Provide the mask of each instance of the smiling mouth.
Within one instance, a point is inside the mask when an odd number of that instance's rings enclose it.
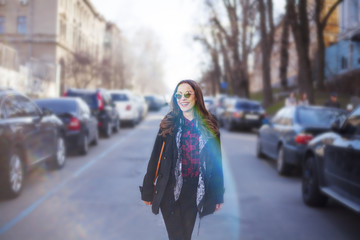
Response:
[[[189,105],[189,102],[184,102],[180,103],[181,106],[185,107]]]

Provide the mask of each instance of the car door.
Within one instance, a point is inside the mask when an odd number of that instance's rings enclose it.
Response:
[[[10,123],[11,129],[14,133],[17,133],[19,137],[18,139],[22,144],[26,153],[28,162],[30,165],[42,160],[45,156],[45,151],[43,145],[44,137],[40,127],[40,119],[33,116],[27,112],[26,107],[26,103],[23,97],[16,95],[14,95],[7,98],[4,103],[4,109],[6,113],[6,117]]]
[[[31,117],[33,122],[38,129],[42,142],[40,146],[38,146],[39,150],[42,154],[42,159],[51,157],[53,155],[56,144],[57,138],[57,129],[54,122],[54,115],[48,115],[43,114],[36,104],[29,99],[22,96],[20,96],[22,104],[23,104],[26,114]]]
[[[278,131],[284,123],[285,111],[287,110],[284,108],[279,110],[276,114],[270,121],[270,123],[263,127],[261,133],[263,141],[262,142],[262,147],[264,152],[268,155],[275,158],[277,154],[277,148],[279,135]]]
[[[328,140],[325,148],[324,165],[324,173],[328,186],[334,191],[342,195],[348,195],[360,199],[360,108],[359,108],[351,114],[345,122],[342,128],[341,134],[333,134],[333,138]]]

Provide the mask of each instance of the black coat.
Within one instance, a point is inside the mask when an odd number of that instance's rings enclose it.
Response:
[[[152,202],[152,210],[154,214],[158,214],[160,205],[163,199],[166,188],[172,188],[171,190],[172,194],[175,181],[174,169],[177,161],[177,156],[176,131],[171,135],[167,135],[165,138],[158,134],[156,138],[152,153],[148,165],[141,189],[141,197],[143,201],[148,201]],[[206,161],[206,170],[204,176],[205,193],[203,207],[199,211],[200,217],[213,213],[217,204],[224,202],[224,185],[221,155],[220,135],[210,137],[200,154],[200,162]],[[156,187],[154,187],[153,183],[158,162],[163,141],[165,141],[165,146],[163,152],[157,180]]]

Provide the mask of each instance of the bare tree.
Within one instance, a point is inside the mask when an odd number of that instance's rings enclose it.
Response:
[[[163,79],[163,71],[164,57],[162,54],[162,47],[159,40],[157,35],[149,29],[140,29],[136,34],[135,38],[132,42],[131,59],[130,66],[132,73],[131,80],[130,78],[132,88],[137,91],[142,93],[146,93],[148,92],[152,93],[163,94],[167,92],[167,88]]]
[[[323,89],[324,87],[324,78],[325,58],[325,51],[324,34],[324,30],[327,24],[329,18],[336,8],[343,0],[337,0],[330,6],[328,11],[326,13],[325,10],[325,0],[315,0],[315,14],[314,14],[317,33],[317,38],[318,52],[317,56],[318,72],[317,85],[318,89]]]
[[[64,65],[66,73],[68,79],[73,79],[73,84],[70,83],[70,85],[79,88],[87,88],[90,84],[97,85],[95,81],[99,79],[101,71],[100,65],[95,58],[90,55],[89,53],[81,51],[82,52],[76,52],[68,57]]]
[[[226,78],[229,82],[228,83],[230,90],[230,92],[240,96],[249,97],[249,77],[247,64],[250,48],[249,44],[253,42],[248,38],[252,38],[251,24],[253,24],[255,16],[254,6],[256,1],[250,2],[250,0],[223,0],[222,3],[227,16],[227,23],[223,23],[217,12],[213,1],[209,0],[206,2],[207,6],[211,9],[212,13],[211,21],[218,30],[220,35],[218,35],[222,54],[225,62],[230,65],[229,67],[231,72],[229,73],[225,71]],[[230,27],[225,28],[227,25]],[[239,27],[241,22],[241,28]]]
[[[210,91],[212,95],[216,95],[219,91],[220,87],[220,82],[222,73],[219,61],[219,55],[217,35],[215,29],[211,29],[211,37],[212,41],[208,40],[205,34],[203,33],[202,32],[202,36],[198,35],[194,37],[194,40],[198,41],[204,46],[206,50],[209,54],[211,58],[211,64],[210,69],[207,70],[204,74],[202,81],[210,86]]]
[[[290,16],[290,22],[295,41],[296,49],[298,57],[298,71],[297,80],[300,92],[306,92],[309,98],[309,100],[312,104],[314,102],[313,87],[312,81],[313,83],[309,51],[310,40],[309,37],[309,24],[307,8],[307,0],[301,0],[297,1],[297,5],[295,4],[295,0],[287,0],[286,10]]]
[[[274,34],[273,11],[273,7],[272,0],[267,0],[266,6],[263,0],[259,0],[258,3],[260,15],[260,25],[261,39],[262,61],[263,88],[263,97],[264,95],[263,102],[265,106],[271,105],[273,101],[271,81],[271,67],[270,69],[271,61],[271,56],[272,48],[274,40]]]
[[[286,11],[282,21],[282,32],[280,46],[280,62],[279,73],[282,89],[286,90],[288,86],[287,75],[288,63],[289,55],[288,51],[289,43],[289,23],[290,25],[289,19],[289,15],[287,11]]]

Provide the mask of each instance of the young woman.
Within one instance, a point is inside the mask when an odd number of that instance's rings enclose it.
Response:
[[[200,218],[221,209],[223,203],[224,187],[219,129],[216,121],[205,107],[202,91],[198,84],[192,80],[183,80],[176,85],[171,104],[171,110],[161,122],[160,127],[148,165],[141,190],[141,196],[146,205],[152,205],[153,214],[158,214],[160,207],[170,240],[186,240],[191,238],[197,214],[199,213]],[[154,185],[158,162],[163,143],[164,147],[158,172],[156,185]]]

